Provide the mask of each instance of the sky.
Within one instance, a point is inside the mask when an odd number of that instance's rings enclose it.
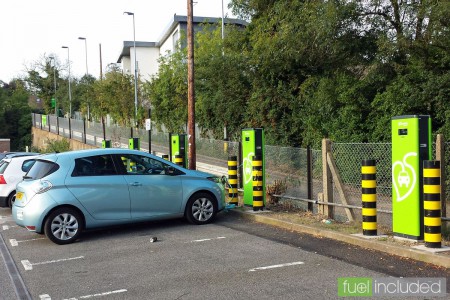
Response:
[[[101,48],[103,71],[108,64],[117,62],[125,40],[133,41],[133,17],[122,13],[127,11],[135,13],[135,29],[136,41],[143,41],[154,42],[158,41],[166,27],[170,24],[174,14],[181,15],[187,15],[187,0],[37,0],[0,0],[0,7],[0,80],[6,82],[23,75],[36,62],[42,61],[44,56],[54,55],[60,65],[65,65],[69,55],[71,64],[71,77],[82,77],[86,72],[86,52],[88,73],[98,78],[100,73],[100,56],[99,43]],[[225,16],[234,17],[227,7],[230,0],[194,0],[193,16],[214,17],[222,17],[222,3]],[[86,42],[79,39],[79,37],[86,37]],[[61,47],[68,46],[69,50]]]

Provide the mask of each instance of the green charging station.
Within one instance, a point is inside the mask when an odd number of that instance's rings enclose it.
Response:
[[[185,134],[170,134],[170,157],[172,162],[175,162],[175,156],[180,154],[183,158],[183,167],[186,168],[187,166],[188,157],[187,153],[188,149],[187,141],[188,143],[187,135]]]
[[[111,148],[111,140],[102,140],[102,148]]]
[[[244,197],[244,205],[253,206],[253,178],[252,174],[253,170],[253,166],[252,161],[254,156],[260,157],[262,161],[262,175],[262,185],[263,189],[262,193],[264,206],[266,202],[265,199],[266,192],[265,183],[265,157],[264,144],[265,146],[264,130],[261,128],[247,128],[242,130],[241,134],[242,142],[242,155],[241,159],[243,166],[242,174],[243,179]]]
[[[423,160],[431,160],[431,120],[430,116],[424,115],[407,115],[393,117],[391,121],[392,125],[392,208],[393,232],[395,236],[403,237],[416,240],[422,240],[424,235],[423,200],[422,192],[423,190]]]
[[[140,139],[138,138],[130,138],[129,141],[129,149],[140,150]]]

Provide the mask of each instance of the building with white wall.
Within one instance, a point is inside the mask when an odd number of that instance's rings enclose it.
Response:
[[[177,43],[180,38],[182,32],[187,32],[187,16],[182,16],[174,15],[169,24],[163,32],[159,41],[155,42],[136,41],[136,59],[138,67],[138,73],[142,80],[149,80],[151,76],[157,74],[159,66],[158,61],[159,57],[168,53],[172,53],[176,48]],[[122,50],[117,62],[122,64],[122,69],[125,74],[133,75],[135,70],[134,59],[133,41],[124,41]],[[203,27],[202,25],[206,23],[220,26],[222,20],[221,18],[193,17],[194,32],[201,31]],[[227,19],[224,20],[225,25],[233,25],[241,27],[247,26],[247,22],[237,19]]]

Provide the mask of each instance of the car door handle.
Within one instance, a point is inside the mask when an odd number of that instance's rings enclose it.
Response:
[[[136,182],[134,182],[129,185],[133,186],[142,186],[142,183]]]

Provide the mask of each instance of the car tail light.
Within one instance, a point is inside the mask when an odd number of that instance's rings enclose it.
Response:
[[[0,184],[6,184],[6,182],[3,175],[0,174]]]
[[[32,190],[37,194],[43,193],[51,189],[52,187],[52,183],[46,180],[41,180],[43,181],[38,181],[34,184],[32,186]]]

